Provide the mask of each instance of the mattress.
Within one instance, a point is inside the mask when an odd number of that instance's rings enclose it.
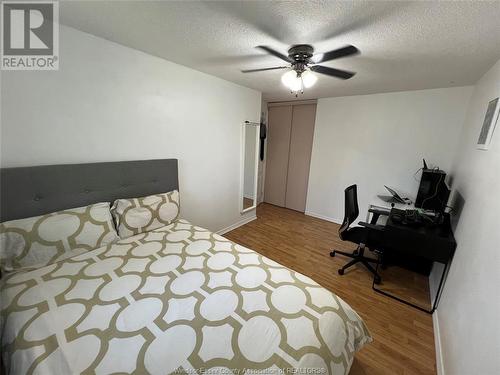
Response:
[[[301,372],[311,374],[348,374],[356,351],[372,340],[367,327],[355,311],[341,299],[309,278],[207,230],[181,220],[148,233],[140,234],[41,268],[23,270],[3,277],[0,287],[2,356],[6,374],[107,374],[111,373],[144,374],[194,373],[266,373]]]

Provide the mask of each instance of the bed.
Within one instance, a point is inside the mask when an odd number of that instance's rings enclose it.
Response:
[[[45,266],[11,273],[3,276],[0,282],[2,356],[6,374],[99,374],[122,373],[133,374],[206,373],[270,373],[297,372],[327,374],[348,374],[356,351],[372,340],[367,328],[355,311],[337,296],[306,277],[223,237],[181,219],[152,231],[135,235]],[[123,197],[133,197],[178,189],[177,160],[163,160],[2,169],[2,221]]]

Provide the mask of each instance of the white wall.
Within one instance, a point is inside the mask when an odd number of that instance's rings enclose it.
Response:
[[[358,196],[360,211],[359,219],[364,220],[369,202],[378,194],[387,195],[384,185],[397,188],[410,197],[415,198],[420,176],[415,174],[422,165],[422,157],[426,159],[429,165],[437,166],[446,171],[450,170],[454,153],[458,142],[472,88],[468,87],[452,88],[318,99],[317,110],[309,182],[306,213],[338,222],[342,222],[344,207],[344,189],[354,183],[358,185]]]
[[[500,373],[500,235],[499,227],[500,209],[500,129],[498,124],[489,151],[482,151],[475,148],[489,101],[500,96],[500,61],[475,85],[452,171],[454,178],[453,188],[459,192],[465,202],[454,234],[458,245],[437,312],[437,319],[442,351],[444,372],[449,375],[467,375],[472,374],[495,375]]]
[[[51,72],[2,71],[1,88],[1,167],[52,164],[162,158],[179,158],[182,215],[197,224],[218,231],[256,213],[252,212],[242,217],[239,212],[241,125],[244,120],[259,121],[261,101],[260,93],[129,48],[62,26],[60,33],[60,70]]]

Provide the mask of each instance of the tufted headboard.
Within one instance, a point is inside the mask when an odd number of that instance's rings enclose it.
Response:
[[[23,218],[36,216],[60,210],[84,206],[99,202],[112,202],[119,198],[126,198],[139,197],[178,189],[178,159],[160,159],[156,160],[127,161],[79,164],[54,165],[0,169],[0,222]]]

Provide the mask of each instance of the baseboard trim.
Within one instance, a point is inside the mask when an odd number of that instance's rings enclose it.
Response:
[[[317,218],[328,221],[338,224],[342,224],[342,220],[341,220],[327,216],[320,214],[315,213],[310,211],[305,211],[305,215],[311,216]]]
[[[217,234],[222,235],[248,223],[252,221],[257,219],[257,217],[255,216],[250,216],[231,225],[227,227],[216,232]]]
[[[432,316],[433,322],[434,337],[436,354],[436,365],[437,375],[445,375],[444,364],[443,362],[442,351],[440,333],[438,316],[438,312],[436,311],[435,311]]]

